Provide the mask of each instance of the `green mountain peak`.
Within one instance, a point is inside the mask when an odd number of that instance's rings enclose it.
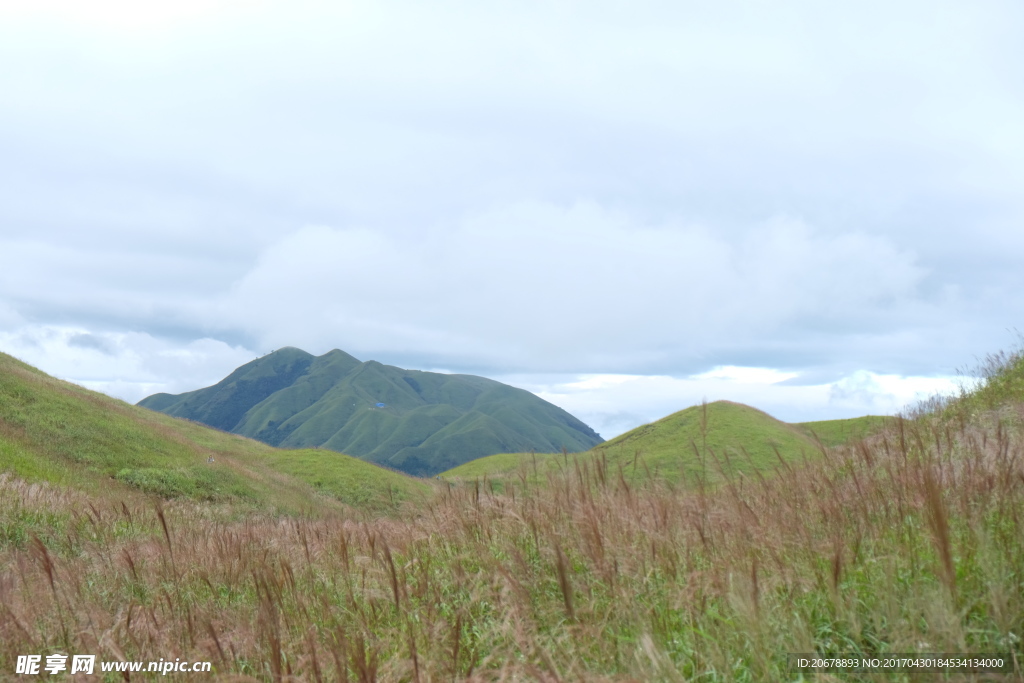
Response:
[[[574,416],[528,392],[486,378],[469,375],[451,375],[399,368],[374,361],[361,361],[337,348],[318,357],[288,346],[241,366],[215,385],[179,395],[157,394],[139,402],[140,406],[200,422],[284,448],[324,447],[416,475],[432,475],[476,458],[512,451],[584,451],[602,442],[599,435]]]

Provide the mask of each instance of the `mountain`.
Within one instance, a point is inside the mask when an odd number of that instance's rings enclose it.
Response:
[[[672,481],[706,479],[710,481],[720,480],[723,474],[742,473],[749,474],[774,469],[780,465],[779,457],[786,461],[814,456],[820,449],[819,442],[825,446],[834,446],[867,436],[885,426],[890,418],[868,416],[860,418],[796,424],[784,423],[757,409],[738,403],[720,401],[704,405],[693,406],[627,432],[595,447],[588,455],[603,458],[615,472],[621,464],[627,477],[651,472]],[[500,478],[518,472],[524,465],[529,469],[555,467],[564,459],[558,454],[505,453],[471,461],[441,474],[445,478]]]
[[[403,500],[429,495],[431,487],[418,480],[335,452],[311,450],[280,450],[255,441],[137,407],[50,376],[0,352],[0,477],[9,474],[29,482],[45,482],[90,491],[116,491],[127,496],[146,493],[169,498],[238,503],[259,509],[297,512],[338,507],[335,502],[379,512]]]
[[[483,377],[407,370],[373,361],[363,362],[337,349],[318,357],[289,346],[244,365],[213,386],[178,395],[156,394],[140,401],[139,406],[195,421],[284,448],[327,448],[419,476],[432,475],[476,458],[513,451],[584,451],[602,442],[600,436],[577,418],[528,392]]]

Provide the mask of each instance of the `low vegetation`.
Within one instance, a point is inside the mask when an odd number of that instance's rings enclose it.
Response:
[[[828,447],[840,446],[862,440],[882,431],[888,426],[894,426],[894,419],[887,416],[865,416],[856,418],[799,423],[792,425],[816,441]]]
[[[27,481],[67,485],[83,491],[113,493],[130,497],[139,493],[232,505],[240,509],[295,513],[315,508],[340,510],[347,504],[379,512],[403,500],[427,495],[431,489],[426,483],[335,452],[310,450],[288,451],[272,448],[256,441],[143,409],[53,378],[6,355],[0,353],[0,469]]]
[[[106,660],[182,659],[212,661],[217,674],[266,681],[800,681],[786,653],[1006,653],[1020,665],[1024,627],[1024,395],[1008,391],[986,410],[946,404],[944,410],[892,421],[868,439],[830,448],[822,436],[814,457],[777,460],[778,476],[738,471],[705,488],[654,474],[667,468],[640,461],[634,478],[610,449],[544,471],[542,483],[513,473],[500,492],[483,482],[456,487],[441,483],[431,500],[404,503],[396,515],[362,518],[344,510],[292,516],[251,513],[241,518],[211,513],[211,504],[190,499],[124,498],[120,489],[82,491],[5,474],[0,480],[0,671],[12,671],[18,653],[94,653]],[[903,672],[820,677],[813,680],[1000,680]],[[1020,370],[1018,359],[994,373],[991,387]],[[708,438],[707,459],[724,463],[726,455]],[[706,432],[712,431],[717,408],[709,406]],[[676,451],[693,457],[693,443],[682,443]]]

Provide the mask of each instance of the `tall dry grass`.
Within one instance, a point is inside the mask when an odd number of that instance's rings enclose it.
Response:
[[[486,482],[440,489],[434,501],[391,518],[249,518],[238,522],[196,504],[129,504],[0,478],[0,678],[13,671],[17,654],[94,653],[105,659],[211,659],[219,676],[272,681],[795,681],[785,659],[788,652],[1010,652],[1020,658],[1024,616],[1024,454],[1018,420],[944,422],[926,417],[899,421],[892,430],[854,446],[829,450],[801,467],[781,462],[777,474],[733,479],[713,490],[647,481],[636,484],[601,459],[570,459],[542,485],[531,484],[529,473],[506,481],[500,494]],[[707,452],[707,468],[723,462],[726,454]],[[857,680],[901,680],[891,675]]]

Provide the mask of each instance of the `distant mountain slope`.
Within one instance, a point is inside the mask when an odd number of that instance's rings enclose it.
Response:
[[[649,472],[673,481],[686,480],[695,481],[701,476],[712,482],[725,474],[771,470],[780,465],[779,457],[788,460],[814,456],[819,450],[818,440],[825,446],[834,446],[867,436],[883,428],[892,418],[869,416],[859,418],[797,424],[784,423],[757,409],[738,403],[720,401],[703,406],[693,406],[632,430],[597,446],[588,455],[603,456],[613,469],[623,466],[627,476]],[[443,473],[442,477],[467,479],[484,478],[499,479],[519,472],[522,466],[541,472],[548,467],[557,467],[563,460],[562,455],[547,453],[506,453],[471,461]]]
[[[335,507],[335,501],[379,512],[402,500],[431,494],[425,483],[336,452],[310,450],[283,451],[252,440],[146,410],[54,378],[0,352],[0,473],[10,473],[29,482],[44,481],[87,490],[121,491],[125,496],[148,493],[170,498],[233,502],[264,509],[298,512]]]
[[[432,475],[478,457],[513,451],[584,451],[602,442],[600,436],[577,418],[528,392],[481,377],[406,370],[372,361],[361,362],[338,349],[317,357],[295,348],[285,348],[243,365],[216,385],[179,395],[157,394],[144,399],[138,405],[179,417],[187,418],[281,447],[296,448],[324,447],[417,475]]]

